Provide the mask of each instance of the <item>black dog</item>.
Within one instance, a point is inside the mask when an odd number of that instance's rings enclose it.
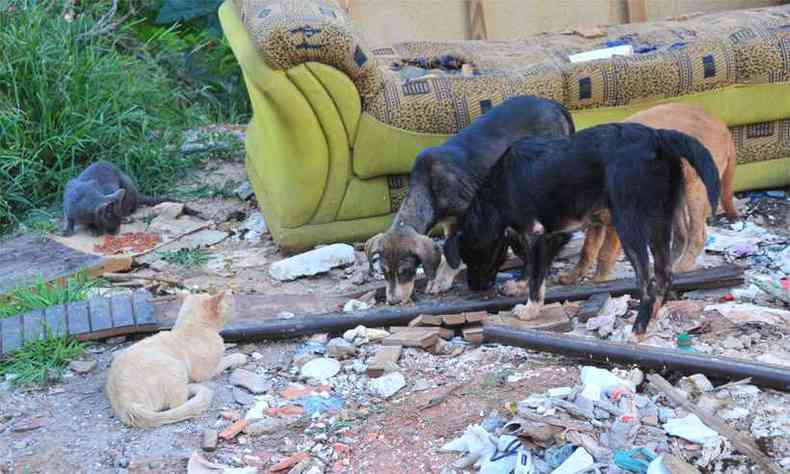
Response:
[[[457,267],[462,259],[466,263],[468,284],[474,290],[485,290],[493,286],[498,268],[505,258],[508,244],[526,261],[523,279],[529,278],[528,308],[539,309],[543,301],[546,275],[552,261],[570,238],[570,233],[581,227],[594,211],[606,208],[611,211],[613,222],[626,254],[635,271],[640,290],[640,305],[633,332],[642,335],[666,298],[672,281],[670,251],[672,221],[683,191],[682,158],[687,159],[705,184],[712,209],[718,203],[719,181],[717,169],[707,149],[696,139],[676,131],[654,129],[634,123],[602,125],[584,130],[569,138],[526,138],[515,143],[504,155],[493,169],[460,222],[460,231],[445,243],[445,255],[450,265]],[[653,253],[655,276],[650,278],[648,248]],[[513,242],[504,237],[508,228],[512,228],[520,242]]]
[[[411,174],[409,191],[388,231],[373,237],[366,242],[366,254],[372,266],[375,257],[380,255],[382,269],[387,280],[387,302],[393,304],[409,301],[414,287],[416,270],[421,262],[426,274],[431,280],[427,289],[429,293],[437,293],[449,289],[457,272],[442,261],[440,248],[426,235],[436,224],[442,224],[446,237],[454,233],[454,220],[463,214],[490,170],[506,150],[516,141],[526,136],[565,136],[574,133],[573,121],[566,109],[558,102],[531,96],[521,96],[508,99],[476,119],[468,126],[453,136],[443,145],[424,149],[417,157]]]

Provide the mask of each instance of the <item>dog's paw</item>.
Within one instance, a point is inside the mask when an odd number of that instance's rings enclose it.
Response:
[[[529,291],[529,282],[522,280],[509,280],[503,285],[501,289],[501,293],[505,296],[513,297],[527,295]]]
[[[540,303],[530,301],[523,305],[518,305],[513,309],[513,313],[518,319],[523,320],[530,320],[538,318],[540,314],[542,307]]]

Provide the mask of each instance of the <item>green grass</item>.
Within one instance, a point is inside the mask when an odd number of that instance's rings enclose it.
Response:
[[[91,289],[96,287],[100,284],[99,280],[89,278],[83,275],[66,279],[64,286],[39,281],[33,287],[20,289],[0,298],[0,319],[38,309],[43,309],[54,305],[70,303],[86,299]]]
[[[59,379],[69,362],[82,354],[83,346],[79,341],[62,338],[49,338],[45,340],[29,342],[15,352],[7,360],[0,360],[0,375],[12,374],[16,377],[12,380],[15,385],[40,384],[55,379]]]
[[[129,25],[122,25],[108,34],[89,34],[107,9],[107,2],[81,2],[82,8],[72,22],[63,21],[61,2],[11,0],[16,9],[0,8],[0,191],[0,234],[13,230],[32,209],[46,208],[58,203],[67,180],[76,175],[90,163],[102,159],[113,161],[135,178],[142,191],[151,194],[163,194],[179,179],[206,159],[204,154],[180,155],[184,129],[205,123],[216,117],[198,95],[187,93],[184,83],[172,77],[159,58],[137,40]]]
[[[168,263],[185,267],[190,267],[201,266],[208,262],[210,256],[207,251],[200,249],[181,249],[174,251],[162,251],[158,253],[162,260]]]
[[[47,339],[28,343],[4,360],[0,360],[0,375],[15,374],[14,384],[43,383],[54,378],[59,378],[68,362],[81,354],[84,347],[78,342],[64,338],[54,338],[49,335]],[[64,287],[40,281],[31,288],[20,289],[0,298],[0,319],[5,318],[37,309],[43,309],[54,305],[70,303],[86,299],[90,289],[97,287],[101,281],[81,275],[67,279]]]

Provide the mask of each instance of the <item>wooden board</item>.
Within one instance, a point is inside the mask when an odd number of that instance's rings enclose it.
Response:
[[[415,347],[425,349],[435,344],[439,336],[439,329],[431,328],[418,328],[406,327],[405,329],[394,332],[388,337],[383,340],[382,344],[386,346],[392,346]]]
[[[392,346],[382,346],[375,354],[372,360],[368,365],[367,371],[367,375],[372,378],[380,377],[384,375],[388,367],[397,363],[402,353],[402,346],[396,345]]]
[[[39,281],[62,283],[65,278],[83,272],[93,276],[98,276],[105,272],[115,272],[131,268],[131,257],[115,258],[89,254],[73,249],[38,234],[28,234],[3,242],[0,246],[0,295],[5,294],[17,289],[33,286]]]
[[[530,320],[522,320],[509,313],[490,315],[486,320],[484,324],[490,324],[510,327],[516,329],[530,329],[554,332],[567,332],[573,329],[571,320],[566,311],[560,304],[545,306],[538,317]]]
[[[154,308],[150,301],[152,297],[150,293],[144,290],[139,290],[131,294],[114,296],[110,298],[96,297],[87,302],[79,302],[51,307],[44,310],[36,310],[9,318],[0,321],[0,354],[9,353],[19,348],[23,343],[55,336],[72,336],[80,340],[93,340],[125,334],[154,332],[160,328],[159,320],[155,316]]]

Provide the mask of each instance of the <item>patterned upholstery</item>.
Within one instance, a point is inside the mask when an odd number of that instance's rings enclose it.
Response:
[[[407,42],[370,51],[342,9],[333,0],[237,0],[245,24],[265,61],[274,69],[284,69],[308,61],[317,61],[339,68],[351,78],[360,93],[364,110],[386,124],[412,131],[427,133],[453,133],[467,125],[484,110],[513,95],[532,94],[560,101],[572,110],[625,105],[647,100],[678,96],[716,89],[731,85],[790,81],[790,6],[717,13],[670,21],[610,26],[602,38],[586,39],[577,35],[558,33],[545,34],[508,42]],[[457,73],[436,71],[418,78],[406,78],[391,68],[416,58],[437,57],[449,54],[475,66],[475,77],[465,77]],[[569,62],[568,55],[619,44],[632,44],[636,55],[575,64]]]
[[[765,161],[790,157],[790,119],[770,122],[756,123],[731,128],[737,151],[737,162],[741,164]]]

